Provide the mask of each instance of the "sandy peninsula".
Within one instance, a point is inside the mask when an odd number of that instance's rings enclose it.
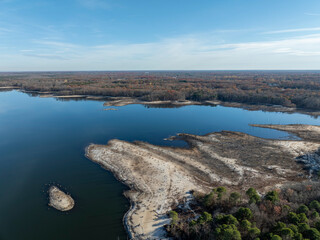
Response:
[[[292,114],[293,113],[300,113],[313,116],[320,116],[320,111],[313,111],[305,109],[301,109],[294,107],[286,107],[279,105],[253,104],[249,104],[233,102],[227,102],[215,100],[216,101],[208,101],[210,100],[200,102],[196,101],[182,100],[184,101],[143,101],[135,98],[127,97],[109,97],[107,101],[104,104],[104,106],[109,107],[120,107],[135,104],[141,104],[150,107],[174,108],[192,105],[218,106],[238,108],[244,109],[250,111],[256,111],[260,110],[268,112],[280,112]]]
[[[137,239],[161,239],[166,235],[163,226],[169,222],[167,215],[168,211],[180,201],[187,197],[191,190],[202,192],[207,192],[215,186],[226,186],[230,189],[243,190],[253,186],[261,192],[265,191],[269,188],[278,185],[295,182],[300,182],[310,179],[314,170],[320,166],[320,162],[313,163],[318,159],[318,150],[320,146],[320,127],[307,125],[255,125],[259,127],[266,127],[290,132],[299,136],[302,140],[273,140],[260,138],[237,132],[224,131],[212,133],[202,136],[187,134],[179,134],[174,138],[188,142],[189,148],[179,148],[158,146],[142,142],[135,142],[131,143],[119,140],[110,140],[107,145],[90,145],[86,150],[87,157],[113,173],[121,181],[132,189],[124,194],[130,199],[132,205],[124,220],[130,237]],[[309,170],[304,170],[307,165]]]
[[[197,105],[202,105],[202,103],[200,102],[184,100],[185,101],[143,101],[135,98],[125,97],[110,97],[109,100],[104,103],[104,106],[110,106],[118,107],[130,105],[135,104],[139,104],[151,106],[164,105],[170,105],[178,107],[180,106]],[[210,104],[212,103],[207,103]]]
[[[65,193],[57,187],[55,186],[51,186],[49,190],[49,206],[50,206],[60,211],[68,211],[72,209],[74,207],[75,203],[72,197],[69,195]]]

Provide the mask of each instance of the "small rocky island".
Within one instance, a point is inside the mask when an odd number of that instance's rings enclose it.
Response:
[[[49,190],[49,206],[50,206],[60,211],[68,211],[72,209],[74,207],[75,203],[72,197],[69,195],[65,193],[57,187],[55,186],[51,186]]]

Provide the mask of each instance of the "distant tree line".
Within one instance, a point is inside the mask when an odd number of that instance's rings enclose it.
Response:
[[[320,110],[320,72],[297,72],[293,71],[289,72],[275,71],[216,71],[218,72],[210,71],[171,72],[83,72],[39,73],[0,73],[0,87],[7,86],[17,87],[26,91],[40,92],[48,92],[59,95],[88,95],[122,97],[132,97],[147,101],[168,100],[173,100],[177,101],[186,100],[200,101],[216,100],[252,104],[262,104],[279,105],[287,107],[295,107],[313,110]]]

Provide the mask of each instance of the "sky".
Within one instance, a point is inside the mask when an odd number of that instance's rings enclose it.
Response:
[[[0,0],[0,71],[59,71],[118,70],[276,70],[320,70],[320,0],[170,0]]]

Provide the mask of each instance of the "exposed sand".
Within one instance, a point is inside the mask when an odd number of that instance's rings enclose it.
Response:
[[[316,117],[320,115],[320,111],[316,111],[308,109],[302,109],[294,107],[287,107],[279,105],[256,104],[230,102],[217,101],[211,102],[213,101],[207,101],[207,103],[216,103],[216,105],[222,105],[220,106],[239,108],[244,109],[250,111],[260,111],[258,110],[269,112],[279,112],[291,114],[292,113],[300,113],[309,115],[313,116],[317,116]]]
[[[50,97],[57,98],[71,98],[69,99],[74,98],[84,98],[88,97],[85,95],[55,95],[51,94],[48,92],[39,92],[41,98],[52,98]]]
[[[195,105],[199,105],[203,104],[199,102],[184,100],[186,101],[142,101],[134,98],[120,97],[112,97],[114,98],[110,98],[110,100],[104,103],[104,106],[113,106],[118,107],[130,105],[134,104],[153,105],[163,105],[165,104],[175,106],[180,106]]]
[[[188,142],[190,149],[180,148],[163,147],[141,142],[130,143],[118,140],[112,140],[106,145],[91,145],[86,149],[87,157],[114,173],[117,178],[132,189],[124,194],[131,200],[132,205],[125,218],[125,223],[129,232],[129,236],[136,239],[162,239],[165,233],[163,226],[170,221],[166,215],[171,208],[188,195],[189,190],[195,190],[201,192],[207,192],[214,187],[222,185],[232,189],[245,190],[249,187],[254,187],[262,192],[269,187],[286,183],[303,181],[309,178],[309,173],[303,170],[303,165],[298,162],[296,158],[310,153],[314,154],[320,147],[320,142],[313,140],[316,136],[320,137],[320,127],[315,126],[299,125],[299,129],[291,125],[286,126],[274,125],[258,126],[290,131],[297,134],[306,131],[312,132],[312,138],[308,138],[308,134],[304,134],[301,141],[272,140],[259,138],[242,133],[225,131],[216,133],[212,133],[202,136],[187,134],[181,134],[170,139],[179,139]]]
[[[65,193],[57,187],[56,186],[52,186],[49,190],[49,206],[50,206],[60,211],[68,211],[72,209],[74,207],[75,203],[71,196]]]
[[[125,106],[133,104],[140,104],[148,106],[159,106],[163,105],[167,107],[179,107],[191,105],[208,105],[215,106],[222,105],[220,106],[240,108],[250,111],[256,111],[260,110],[264,111],[273,112],[296,113],[297,112],[313,116],[320,116],[320,111],[313,111],[304,109],[300,109],[293,107],[286,107],[279,105],[275,105],[253,104],[249,104],[233,102],[225,102],[217,100],[211,101],[205,101],[201,102],[185,100],[183,101],[142,101],[134,98],[126,97],[109,97],[108,101],[104,103],[104,106],[114,106],[118,107]]]
[[[40,98],[52,98],[68,100],[80,99],[87,100],[95,100],[99,101],[104,100],[108,97],[103,96],[99,96],[85,95],[57,95],[50,92],[46,92],[32,91],[23,91],[21,92],[29,93],[33,93],[38,94]]]
[[[19,87],[7,86],[3,86],[5,87],[0,87],[0,89],[19,89]]]

